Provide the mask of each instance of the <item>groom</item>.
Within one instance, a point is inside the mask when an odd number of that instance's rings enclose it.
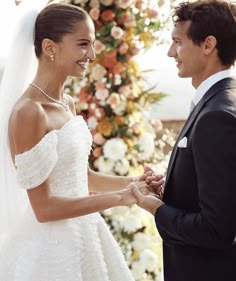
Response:
[[[174,26],[172,33],[172,43],[167,55],[175,59],[179,77],[192,77],[192,83],[196,90],[193,100],[194,106],[173,150],[167,173],[164,195],[162,201],[151,195],[144,196],[134,187],[134,191],[140,206],[149,211],[155,216],[156,225],[163,240],[164,276],[164,281],[236,281],[236,275],[236,80],[231,68],[236,58],[236,5],[232,1],[214,0],[202,0],[193,2],[185,2],[176,7],[173,18]]]

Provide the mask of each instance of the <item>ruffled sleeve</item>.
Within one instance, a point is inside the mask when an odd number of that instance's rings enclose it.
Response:
[[[56,163],[58,158],[57,151],[57,132],[58,131],[54,130],[45,135],[34,147],[29,150],[15,156],[16,174],[17,181],[20,186],[24,189],[31,189],[41,184],[48,178]]]

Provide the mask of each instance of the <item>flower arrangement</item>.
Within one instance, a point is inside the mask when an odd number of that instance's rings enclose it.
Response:
[[[149,105],[163,98],[166,94],[151,92],[154,87],[145,90],[141,69],[135,59],[136,55],[145,50],[158,40],[158,36],[161,25],[161,19],[158,5],[152,0],[70,0],[65,2],[81,6],[89,13],[95,24],[96,30],[96,36],[95,49],[97,58],[91,64],[91,68],[83,83],[71,78],[65,90],[75,98],[77,113],[84,116],[93,135],[93,150],[90,160],[90,164],[93,169],[109,174],[138,176],[143,172],[143,168],[146,163],[152,163],[157,154],[156,139],[156,134],[162,127],[161,120],[151,120],[147,113]]]
[[[165,173],[170,153],[165,153],[166,147],[168,152],[174,143],[174,136],[172,132],[163,129],[162,121],[150,118],[149,112],[149,106],[163,98],[166,94],[153,92],[155,85],[146,88],[143,74],[135,58],[135,56],[151,47],[154,42],[159,42],[160,29],[164,28],[158,1],[148,0],[63,0],[65,2],[83,7],[89,13],[95,24],[96,32],[96,41],[94,45],[97,57],[91,64],[91,68],[83,81],[77,81],[74,77],[69,80],[65,90],[74,97],[77,113],[83,115],[93,135],[93,148],[90,160],[90,165],[92,169],[108,174],[136,176],[142,174],[146,164],[160,173]],[[135,279],[140,281],[161,280],[162,262],[161,241],[151,215],[137,206],[129,208],[123,207],[113,208],[103,212],[102,214],[122,249],[126,259]]]

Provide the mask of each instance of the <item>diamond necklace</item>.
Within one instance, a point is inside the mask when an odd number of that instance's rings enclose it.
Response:
[[[67,112],[69,110],[68,108],[68,104],[65,98],[64,97],[64,102],[63,102],[59,100],[55,99],[47,94],[45,91],[35,84],[34,83],[30,83],[29,85],[34,86],[36,88],[42,93],[49,99],[54,102],[64,107],[64,108]]]

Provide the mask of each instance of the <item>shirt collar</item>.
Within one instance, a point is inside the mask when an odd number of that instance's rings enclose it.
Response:
[[[202,82],[197,89],[194,95],[192,100],[195,106],[196,105],[197,105],[204,95],[214,84],[223,79],[229,77],[235,77],[235,70],[233,69],[226,69],[228,70],[221,71],[212,75]]]

